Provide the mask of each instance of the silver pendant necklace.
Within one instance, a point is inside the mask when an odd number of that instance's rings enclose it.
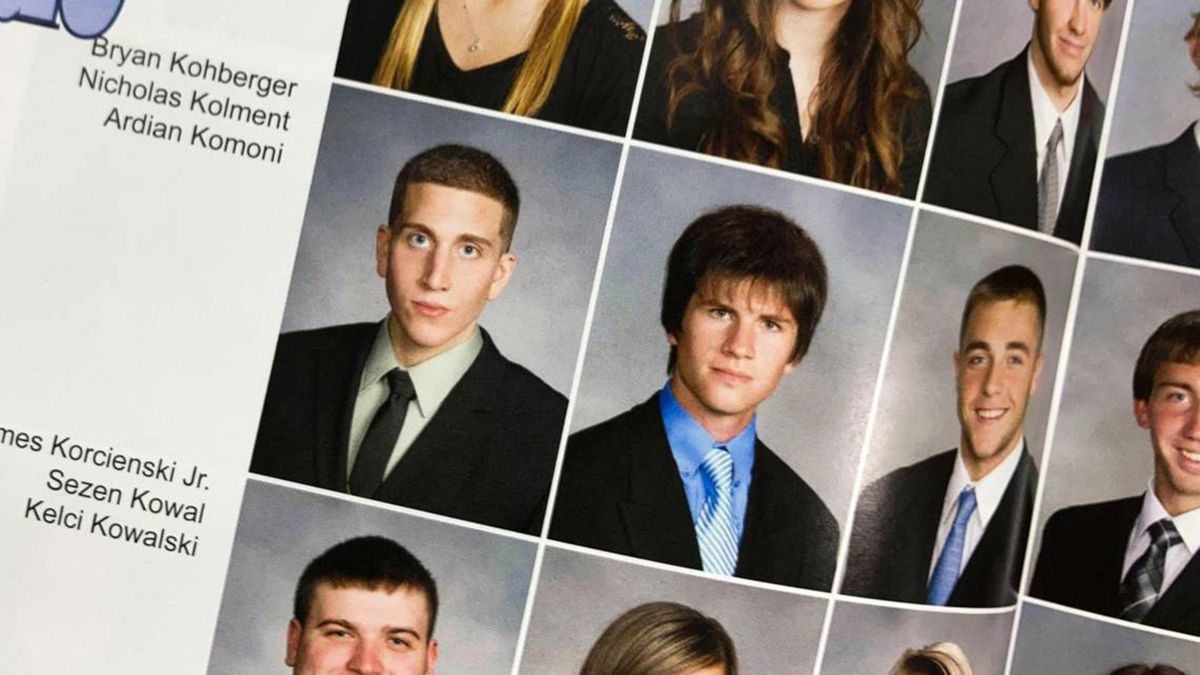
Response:
[[[481,48],[481,39],[474,26],[467,4],[467,0],[463,0],[462,4],[462,8],[473,40],[468,47],[468,52],[473,54],[478,52]]]

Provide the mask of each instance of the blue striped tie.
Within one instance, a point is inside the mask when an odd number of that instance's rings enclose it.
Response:
[[[931,605],[945,606],[953,591],[959,575],[965,546],[966,533],[968,522],[976,507],[976,497],[973,487],[967,486],[958,496],[957,512],[949,534],[942,549],[929,585],[926,602]]]
[[[712,491],[707,491],[695,527],[704,571],[722,575],[732,575],[737,567],[738,545],[733,519],[732,492],[733,460],[725,447],[715,447],[705,457],[700,468],[711,481]]]

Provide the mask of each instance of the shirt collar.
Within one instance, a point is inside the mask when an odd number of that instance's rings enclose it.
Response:
[[[977,482],[971,483],[960,449],[955,452],[955,465],[948,486],[943,507],[942,521],[952,517],[954,513],[954,506],[962,489],[971,484],[974,488],[976,499],[976,513],[985,528],[996,511],[1025,450],[1025,439],[1021,436],[1015,449],[996,467]]]
[[[1034,124],[1036,148],[1040,154],[1047,143],[1053,130],[1056,119],[1061,119],[1063,128],[1063,143],[1064,155],[1069,160],[1072,155],[1076,132],[1079,122],[1081,107],[1083,84],[1086,76],[1082,74],[1076,86],[1075,95],[1066,110],[1059,112],[1043,88],[1033,65],[1032,46],[1027,51],[1027,65]]]
[[[1200,123],[1193,123],[1192,127],[1194,139],[1198,149],[1200,149]]]
[[[479,329],[475,329],[471,337],[462,343],[453,347],[410,368],[406,368],[397,361],[388,330],[388,319],[385,318],[380,324],[363,370],[359,391],[377,384],[394,368],[406,370],[413,382],[418,411],[424,419],[433,415],[449,393],[474,362],[482,348],[483,342]]]
[[[748,480],[753,464],[756,433],[756,417],[752,418],[749,424],[733,438],[724,443],[718,443],[713,436],[680,405],[674,396],[669,381],[659,392],[659,404],[669,444],[675,460],[681,472],[692,473],[697,470],[708,452],[715,447],[724,446],[733,458],[734,482]]]
[[[1164,518],[1170,519],[1181,536],[1189,552],[1195,552],[1200,544],[1200,509],[1195,509],[1174,517],[1170,516],[1155,495],[1154,490],[1153,478],[1151,478],[1146,491],[1143,496],[1142,507],[1134,526],[1133,535],[1134,541],[1143,536],[1148,536],[1147,531],[1150,525]]]

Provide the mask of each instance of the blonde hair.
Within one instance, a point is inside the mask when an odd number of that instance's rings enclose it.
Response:
[[[669,602],[652,602],[630,609],[612,622],[592,646],[580,671],[580,675],[678,675],[700,668],[722,666],[727,675],[737,675],[737,660],[733,642],[719,622],[687,606]]]
[[[973,675],[973,671],[965,654],[957,644],[950,642],[937,642],[918,649],[909,649],[905,651],[891,671],[890,675]]]
[[[535,116],[546,102],[557,77],[568,46],[587,0],[549,0],[539,18],[531,43],[501,110],[503,112],[525,116]],[[375,85],[407,91],[411,85],[420,46],[429,21],[436,8],[437,0],[406,0],[397,17],[372,79]]]

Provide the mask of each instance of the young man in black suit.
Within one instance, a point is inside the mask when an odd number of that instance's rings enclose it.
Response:
[[[476,148],[443,144],[413,157],[397,175],[387,221],[376,230],[376,269],[384,281],[391,311],[382,322],[327,327],[280,336],[250,470],[258,473],[513,530],[540,532],[567,400],[526,369],[504,358],[477,321],[486,304],[500,294],[517,266],[510,246],[519,210],[519,194],[510,174],[496,158]]]
[[[1200,267],[1200,126],[1194,122],[1173,141],[1106,160],[1096,214],[1091,249],[1184,266]],[[1185,38],[1193,64],[1200,70],[1200,13],[1197,13]],[[1200,83],[1191,87],[1192,93],[1200,98]]]
[[[1035,14],[1032,40],[1025,51],[985,75],[952,83],[945,90],[923,201],[1040,231],[1076,243],[1080,243],[1105,109],[1083,73],[1110,0],[1028,0]]]
[[[1046,310],[1045,292],[1036,274],[1022,266],[1008,266],[990,273],[971,288],[963,311],[954,363],[961,434],[959,447],[893,471],[869,486],[860,497],[842,592],[886,600],[943,605],[986,607],[1014,604],[1020,579],[1038,475],[1024,439],[1023,426],[1029,398],[1035,393],[1043,364],[1041,352]]]
[[[1173,316],[1156,329],[1140,351],[1133,376],[1133,408],[1136,423],[1149,432],[1154,458],[1154,471],[1146,493],[1113,501],[1070,507],[1057,512],[1047,521],[1030,591],[1035,597],[1076,608],[1170,630],[1200,635],[1200,560],[1194,555],[1200,546],[1200,309]]]
[[[838,526],[825,504],[799,476],[757,438],[755,411],[806,353],[826,301],[827,273],[818,247],[803,230],[778,212],[751,206],[730,206],[707,213],[688,226],[669,254],[660,318],[670,349],[667,384],[645,402],[612,419],[572,435],[568,441],[550,535],[559,540],[719,574],[824,590],[830,587],[835,564]]]

